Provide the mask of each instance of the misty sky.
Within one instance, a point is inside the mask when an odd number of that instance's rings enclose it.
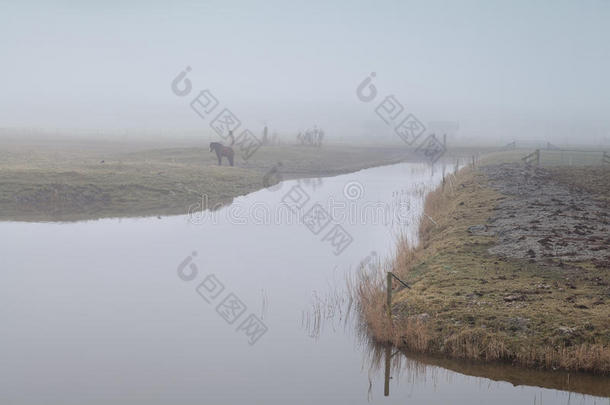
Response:
[[[0,1],[0,127],[16,127],[174,130],[189,129],[208,131],[209,120],[201,120],[189,107],[191,96],[182,98],[171,93],[170,82],[188,65],[194,93],[207,88],[242,120],[244,126],[258,132],[265,123],[278,132],[292,132],[318,124],[334,136],[361,136],[378,130],[389,132],[373,111],[377,102],[391,93],[422,121],[457,121],[461,127],[458,135],[572,141],[610,139],[610,1],[455,1],[451,2],[367,1],[304,2],[268,1],[135,1],[71,2]],[[367,105],[356,98],[356,86],[373,71],[380,99]]]

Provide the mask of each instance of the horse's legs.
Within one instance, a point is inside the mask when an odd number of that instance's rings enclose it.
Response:
[[[218,163],[219,167],[221,164],[221,159],[222,157],[220,153],[217,153]]]

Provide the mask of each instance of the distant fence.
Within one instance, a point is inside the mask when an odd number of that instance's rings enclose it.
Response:
[[[564,149],[555,148],[551,149],[537,149],[528,155],[523,157],[522,161],[529,165],[556,166],[583,166],[610,165],[610,153],[605,151],[597,151],[574,149]]]

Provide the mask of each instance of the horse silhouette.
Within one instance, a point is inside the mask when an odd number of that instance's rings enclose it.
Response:
[[[222,158],[223,156],[227,158],[231,166],[235,165],[234,164],[234,152],[231,147],[227,147],[217,142],[210,142],[210,152],[215,151],[218,159],[218,165],[221,165]]]

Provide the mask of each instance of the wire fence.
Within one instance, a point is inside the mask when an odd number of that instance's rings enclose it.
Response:
[[[543,166],[594,166],[605,165],[610,167],[610,153],[602,150],[593,151],[591,150],[567,149],[536,149],[534,152],[522,158],[525,163]]]

